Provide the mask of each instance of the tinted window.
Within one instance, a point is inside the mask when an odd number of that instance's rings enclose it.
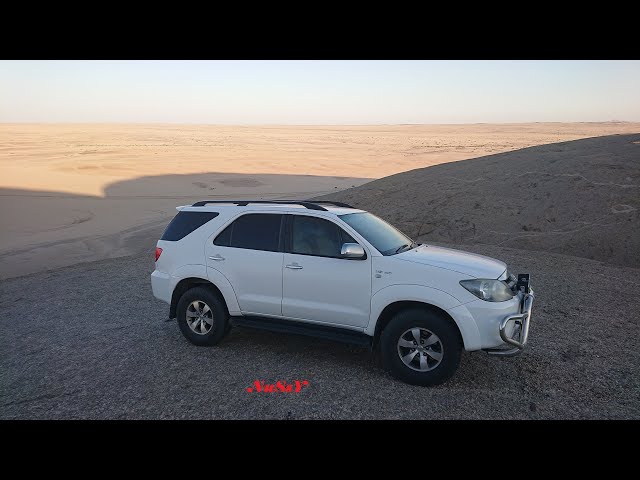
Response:
[[[329,221],[314,217],[295,215],[292,222],[292,253],[331,257],[339,257],[342,243],[340,236],[340,230],[336,225]]]
[[[215,239],[213,243],[216,245],[223,246],[229,246],[233,224],[231,224],[225,228]]]
[[[342,229],[338,227],[341,234],[341,243],[358,243],[352,236]]]
[[[340,215],[341,219],[355,230],[367,240],[379,251],[384,255],[392,255],[401,251],[406,248],[410,248],[415,244],[411,239],[395,228],[380,218],[368,212],[366,213],[357,213]]]
[[[230,247],[270,251],[279,251],[279,243],[282,215],[278,214],[248,214],[242,216],[233,222],[230,237]]]
[[[198,228],[219,215],[217,212],[206,212],[180,211],[169,224],[166,229],[161,238],[161,240],[172,241],[178,241]]]

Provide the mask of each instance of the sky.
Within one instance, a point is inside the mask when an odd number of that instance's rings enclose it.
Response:
[[[145,122],[248,125],[253,124],[404,124],[611,121],[640,121],[640,61],[270,61],[0,61],[0,122]]]

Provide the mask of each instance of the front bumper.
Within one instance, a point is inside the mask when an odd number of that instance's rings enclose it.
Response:
[[[511,346],[510,348],[494,348],[486,349],[487,353],[494,355],[511,356],[521,353],[525,347],[528,340],[529,327],[531,318],[533,302],[535,297],[532,289],[529,293],[525,293],[520,304],[520,313],[514,315],[510,315],[501,320],[499,327],[499,332],[500,336],[504,342]],[[506,334],[511,321],[515,323],[515,327],[511,329],[511,335]]]

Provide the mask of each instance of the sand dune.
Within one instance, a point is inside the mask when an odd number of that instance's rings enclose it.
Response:
[[[567,140],[640,131],[640,124],[624,123],[527,124],[487,125],[307,126],[292,127],[274,126],[143,125],[68,125],[0,124],[0,279],[78,263],[127,255],[152,248],[160,232],[175,213],[175,206],[206,198],[275,198],[292,197],[305,198],[356,187],[371,180],[409,170]],[[562,174],[584,174],[586,181],[576,177],[521,176],[520,183],[534,179],[562,187],[568,180],[600,192],[616,190],[596,186],[588,182],[608,182],[606,171],[581,170],[580,159]],[[473,241],[496,242],[506,240],[517,230],[525,246],[535,245],[536,224],[519,217],[523,224],[503,231],[498,223],[490,229],[500,232],[490,238],[488,230]],[[468,214],[460,213],[460,224],[449,224],[439,237],[453,242],[469,236],[456,233],[474,226]],[[607,213],[620,220],[634,214],[637,203],[618,196]],[[540,169],[536,152],[525,155],[517,168],[521,173]],[[602,239],[600,245],[589,245],[587,255],[605,259],[609,242]],[[485,190],[485,184],[474,180],[483,175],[482,169],[459,185]],[[391,210],[394,215],[411,230],[419,219]],[[559,215],[555,228],[569,228],[572,222]],[[390,200],[400,205],[401,198],[384,189]],[[597,218],[586,215],[575,220],[597,223]],[[608,162],[606,148],[597,161]],[[513,172],[505,156],[505,171]],[[470,206],[455,199],[460,209]],[[487,207],[490,203],[481,198],[476,201]],[[627,180],[616,177],[615,181],[624,185]],[[416,185],[416,195],[425,193]],[[534,215],[535,206],[527,214]]]
[[[409,234],[424,242],[442,242],[450,244],[479,243],[531,250],[541,250],[599,260],[625,266],[640,267],[640,133],[629,135],[616,135],[557,143],[535,147],[401,173],[329,196],[369,210],[392,221]]]
[[[58,192],[36,191],[0,188],[0,223],[3,227],[0,233],[0,278],[8,278],[78,263],[118,257],[152,250],[165,227],[176,212],[175,207],[204,199],[255,198],[270,199],[288,197],[307,198],[361,184],[370,179],[322,177],[302,175],[238,175],[223,173],[209,173],[194,175],[171,175],[144,177],[114,183],[105,187],[104,196],[81,195]]]

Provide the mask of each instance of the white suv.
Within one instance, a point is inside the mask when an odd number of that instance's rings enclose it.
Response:
[[[441,383],[450,377],[458,366],[462,348],[468,351],[483,350],[496,355],[511,355],[521,352],[527,341],[533,298],[527,273],[516,277],[509,274],[503,262],[471,253],[417,243],[373,214],[337,202],[283,201],[204,201],[180,208],[157,244],[155,270],[151,275],[153,294],[170,305],[169,318],[176,318],[181,331],[188,340],[197,345],[216,345],[233,325],[309,335],[379,348],[384,366],[397,378],[412,384],[431,385]]]

